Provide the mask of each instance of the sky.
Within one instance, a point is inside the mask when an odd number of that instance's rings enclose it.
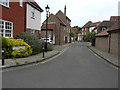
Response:
[[[56,14],[59,10],[63,11],[64,13],[64,8],[66,4],[67,10],[67,15],[71,20],[71,24],[72,28],[74,26],[79,26],[81,27],[89,21],[96,22],[105,20],[109,20],[110,18],[110,16],[117,16],[118,14],[118,3],[120,0],[35,0],[40,6],[44,11],[42,14],[42,23],[46,18],[46,13],[45,8],[47,5],[47,3],[50,8],[50,13]]]

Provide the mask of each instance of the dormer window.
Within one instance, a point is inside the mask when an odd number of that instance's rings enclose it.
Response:
[[[4,6],[9,8],[9,0],[0,0],[0,4]]]
[[[20,0],[20,6],[23,7],[23,0]]]
[[[35,19],[35,9],[33,7],[31,10],[31,18],[34,19]]]
[[[102,31],[105,31],[107,28],[106,27],[102,27]]]

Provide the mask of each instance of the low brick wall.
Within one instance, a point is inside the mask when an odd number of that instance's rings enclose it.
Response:
[[[103,51],[108,52],[109,47],[109,43],[108,39],[109,41],[108,37],[96,37],[95,46],[97,48]]]

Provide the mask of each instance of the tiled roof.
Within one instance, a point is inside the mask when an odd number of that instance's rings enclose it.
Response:
[[[99,22],[95,22],[91,24],[90,27],[96,26],[101,23]]]
[[[72,28],[72,32],[73,31],[77,34],[81,32],[81,31],[78,30],[78,28]]]
[[[106,29],[108,30],[103,31],[100,33],[95,36],[105,36],[109,35],[107,31],[110,29]]]
[[[110,19],[110,21],[120,21],[120,16],[111,16]]]
[[[89,21],[81,28],[86,28],[90,26],[92,22],[90,21]]]
[[[62,24],[66,26],[66,23],[62,20],[56,15],[55,16],[61,23]]]
[[[28,2],[30,2],[34,4],[42,13],[43,11],[39,5],[34,1],[36,0],[28,0]]]
[[[96,35],[97,36],[105,36],[110,34],[107,32],[113,31],[119,29],[120,29],[120,21],[115,23],[110,27],[110,28]]]
[[[110,31],[114,31],[115,30],[120,29],[120,21],[118,21],[109,29],[108,33]]]
[[[110,28],[114,23],[115,25],[115,21],[104,21],[97,26],[99,27],[103,27],[104,26],[108,28]]]
[[[57,24],[48,24],[48,29],[55,29],[56,25]],[[46,29],[46,24],[43,24],[41,27],[41,29]]]
[[[38,7],[41,7],[33,0],[28,0],[33,3]]]

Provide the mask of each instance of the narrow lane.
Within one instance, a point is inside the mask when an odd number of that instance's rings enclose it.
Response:
[[[117,88],[118,86],[118,70],[114,68],[107,64],[105,64],[103,60],[95,56],[92,52],[88,50],[85,43],[73,43],[70,48],[61,55],[55,59],[49,62],[42,64],[33,67],[16,70],[7,72],[3,72],[3,88]]]

